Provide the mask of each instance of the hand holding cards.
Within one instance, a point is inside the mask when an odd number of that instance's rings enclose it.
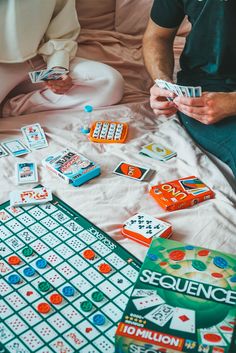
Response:
[[[32,82],[32,83],[36,83],[45,82],[51,80],[56,80],[61,79],[61,77],[69,72],[69,71],[65,69],[53,68],[52,69],[48,69],[30,72],[29,71],[29,76]]]
[[[193,97],[200,97],[202,94],[202,90],[200,86],[196,87],[188,86],[183,86],[171,83],[163,80],[158,79],[154,81],[156,83],[158,87],[169,90],[170,91],[174,93],[175,93],[176,96]],[[172,100],[170,97],[168,100]]]

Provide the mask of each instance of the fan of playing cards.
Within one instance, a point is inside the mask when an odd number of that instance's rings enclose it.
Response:
[[[166,89],[176,94],[176,96],[195,97],[200,97],[202,94],[202,89],[200,86],[196,87],[188,86],[183,86],[169,82],[159,79],[158,79],[154,82],[161,88]],[[168,100],[173,100],[170,98],[168,98]]]
[[[67,74],[69,71],[65,69],[51,68],[53,69],[48,69],[36,71],[33,71],[28,73],[32,83],[36,83],[43,82],[51,80],[56,80],[60,79],[63,75]]]

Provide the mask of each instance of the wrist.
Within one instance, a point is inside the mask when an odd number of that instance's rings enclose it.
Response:
[[[227,93],[228,97],[228,101],[229,111],[230,116],[235,115],[236,115],[236,92],[229,92],[231,93]]]

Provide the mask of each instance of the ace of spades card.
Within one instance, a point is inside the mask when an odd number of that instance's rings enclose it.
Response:
[[[170,237],[172,232],[172,228],[170,224],[154,217],[143,213],[139,213],[128,219],[124,225],[122,231],[123,235],[128,237],[141,243],[141,244],[149,246],[151,242],[153,236],[163,237],[166,238]]]

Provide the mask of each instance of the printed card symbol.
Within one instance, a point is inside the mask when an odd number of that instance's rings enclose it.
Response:
[[[32,291],[27,291],[26,294],[26,296],[30,296],[34,294],[33,293]]]
[[[89,333],[93,330],[92,329],[91,327],[87,327],[85,331],[87,332],[85,333]]]
[[[188,321],[190,319],[185,315],[183,315],[179,317],[180,320],[184,322]]]

